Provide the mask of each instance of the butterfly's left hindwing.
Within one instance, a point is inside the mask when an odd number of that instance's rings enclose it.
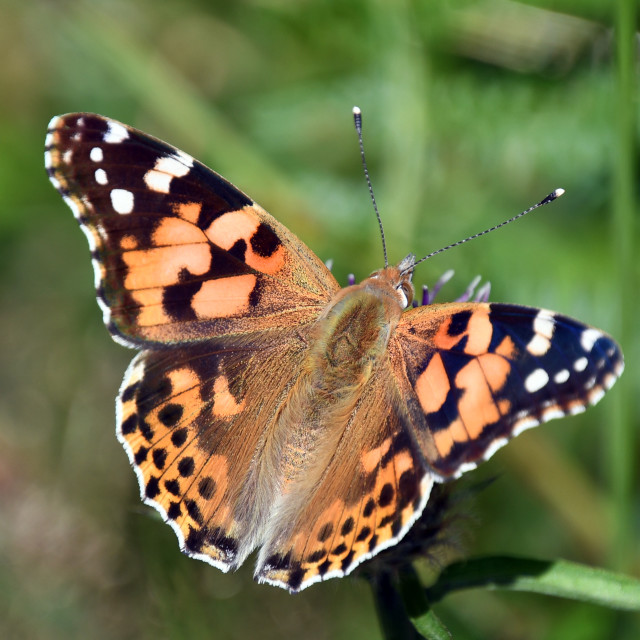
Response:
[[[70,114],[52,119],[47,137],[45,159],[51,180],[75,214],[89,240],[95,270],[98,299],[104,311],[105,321],[113,336],[130,346],[200,340],[221,335],[241,335],[279,326],[309,323],[319,312],[339,286],[324,264],[282,225],[230,183],[183,152],[116,121],[92,114]]]
[[[404,353],[404,367],[427,427],[433,438],[436,450],[429,454],[431,467],[443,478],[456,477],[486,459],[514,435],[548,420],[583,411],[587,405],[595,404],[622,373],[623,359],[618,345],[606,334],[572,319],[549,311],[505,304],[473,303],[452,303],[421,307],[405,313],[395,336]]]
[[[138,476],[142,499],[159,511],[177,534],[183,551],[226,571],[237,566],[260,541],[258,528],[268,517],[279,469],[264,473],[255,458],[266,449],[278,412],[295,377],[292,373],[293,364],[302,358],[304,344],[297,334],[275,333],[249,348],[233,341],[217,339],[180,348],[145,351],[135,358],[126,374],[117,403],[117,433]]]

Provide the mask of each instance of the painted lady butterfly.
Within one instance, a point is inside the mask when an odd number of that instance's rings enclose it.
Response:
[[[175,531],[184,552],[226,571],[238,567],[254,549],[259,548],[255,578],[296,592],[322,579],[345,575],[368,558],[399,541],[422,513],[434,483],[454,478],[479,464],[522,430],[595,404],[623,371],[622,352],[613,340],[601,332],[553,312],[512,305],[466,302],[412,307],[414,255],[374,273],[360,284],[341,288],[325,265],[303,243],[242,192],[187,154],[125,125],[98,115],[83,113],[54,117],[47,131],[45,161],[49,177],[75,215],[89,241],[98,297],[107,327],[117,341],[140,352],[128,368],[117,401],[117,433],[138,476],[143,500],[158,510]]]

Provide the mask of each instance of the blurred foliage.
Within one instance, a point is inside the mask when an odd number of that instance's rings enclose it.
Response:
[[[0,25],[0,302],[0,634],[2,638],[250,638],[377,638],[381,634],[367,583],[354,577],[313,587],[297,596],[252,582],[250,563],[231,576],[180,555],[173,532],[138,501],[136,480],[114,435],[113,400],[130,354],[110,341],[95,303],[86,243],[71,214],[45,178],[42,153],[46,124],[53,114],[94,110],[150,132],[205,161],[255,198],[325,259],[332,258],[340,282],[352,271],[360,279],[381,264],[380,239],[362,173],[350,110],[354,103],[362,108],[368,161],[393,261],[411,251],[424,254],[510,217],[561,185],[568,192],[560,201],[503,230],[428,261],[416,274],[417,283],[432,282],[449,267],[458,272],[440,298],[455,297],[478,272],[493,283],[492,299],[552,308],[601,327],[620,339],[628,363],[623,381],[594,410],[523,435],[472,475],[472,483],[497,474],[499,480],[469,502],[461,555],[491,553],[564,558],[640,575],[638,473],[622,479],[621,499],[612,500],[616,471],[637,460],[638,392],[638,261],[619,264],[615,237],[637,244],[637,210],[612,234],[612,210],[621,182],[613,179],[620,157],[612,3],[605,0],[474,1],[416,0],[257,0],[219,1],[83,0],[3,1]],[[435,609],[457,638],[505,640],[639,638],[640,624],[635,616],[538,596],[473,590],[449,596]],[[614,416],[624,416],[623,445],[611,450]],[[630,149],[637,150],[637,101]],[[421,572],[437,571],[425,561]]]

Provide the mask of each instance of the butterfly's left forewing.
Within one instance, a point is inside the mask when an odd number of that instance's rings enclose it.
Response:
[[[572,319],[546,310],[496,303],[453,303],[420,307],[405,313],[394,335],[404,354],[404,372],[413,390],[413,397],[407,398],[409,406],[422,415],[424,427],[431,434],[432,442],[426,451],[431,468],[443,478],[456,477],[486,459],[516,434],[548,420],[583,411],[587,405],[596,403],[622,373],[624,361],[618,345],[606,334]]]
[[[95,270],[97,294],[109,329],[115,338],[129,346],[195,341],[222,335],[241,335],[266,330],[275,326],[303,324],[312,320],[339,287],[328,269],[308,248],[264,210],[226,180],[185,153],[139,131],[102,116],[80,113],[56,117],[51,121],[46,143],[45,162],[51,180],[73,211],[89,241]]]

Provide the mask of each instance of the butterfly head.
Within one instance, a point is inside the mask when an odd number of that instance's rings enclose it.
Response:
[[[381,281],[382,285],[393,290],[401,308],[404,309],[411,305],[413,301],[415,292],[412,282],[413,268],[416,260],[414,254],[409,254],[395,266],[388,266],[371,274],[370,279]]]

